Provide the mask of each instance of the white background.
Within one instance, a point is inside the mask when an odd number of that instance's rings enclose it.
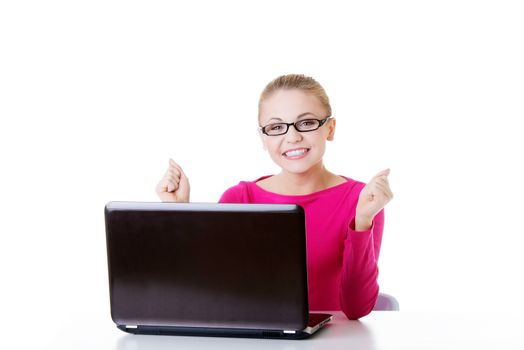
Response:
[[[335,141],[329,144],[324,164],[333,172],[366,182],[381,169],[391,167],[390,184],[396,197],[387,206],[379,279],[381,290],[398,297],[402,310],[524,310],[524,295],[521,211],[524,196],[522,142],[524,107],[524,10],[519,1],[374,1],[361,2],[263,1],[255,2],[229,1],[33,1],[4,1],[0,5],[0,141],[1,326],[12,335],[22,335],[44,345],[65,322],[79,323],[95,314],[110,327],[103,208],[111,200],[157,201],[154,188],[172,157],[183,167],[191,182],[193,202],[216,202],[224,190],[236,183],[279,171],[259,144],[256,119],[258,96],[266,84],[280,74],[301,73],[315,77],[327,90],[337,122]]]

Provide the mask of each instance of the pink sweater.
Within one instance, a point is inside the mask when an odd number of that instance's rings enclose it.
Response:
[[[365,184],[346,177],[347,182],[308,195],[282,195],[267,191],[258,186],[256,182],[270,176],[264,176],[254,181],[243,181],[225,191],[220,199],[221,203],[260,203],[297,204],[303,207],[306,215],[308,279],[308,293],[310,310],[342,310],[349,319],[357,319],[371,312],[376,302],[379,289],[377,281],[378,271],[377,265],[380,249],[384,223],[384,210],[380,211],[374,219],[372,227],[367,231],[355,231],[354,219],[359,195]]]

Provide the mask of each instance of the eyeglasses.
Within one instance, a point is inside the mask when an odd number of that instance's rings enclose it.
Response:
[[[286,123],[282,122],[269,124],[259,128],[265,135],[272,136],[277,136],[286,134],[288,131],[290,126],[293,126],[297,131],[302,132],[307,132],[314,131],[320,128],[331,116],[327,116],[326,118],[320,120],[318,119],[303,119],[293,123]]]

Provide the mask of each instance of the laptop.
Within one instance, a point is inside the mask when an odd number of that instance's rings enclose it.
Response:
[[[332,314],[309,313],[307,277],[305,215],[302,207],[292,204],[246,204],[146,202],[109,202],[105,207],[105,218],[111,317],[120,330],[135,334],[183,335],[302,339],[310,336],[332,319]]]

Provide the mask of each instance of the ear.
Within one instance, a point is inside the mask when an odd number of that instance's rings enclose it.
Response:
[[[335,118],[331,118],[328,122],[328,124],[327,126],[329,131],[328,133],[327,140],[329,141],[333,141],[334,139],[335,130],[336,126],[336,120]]]

